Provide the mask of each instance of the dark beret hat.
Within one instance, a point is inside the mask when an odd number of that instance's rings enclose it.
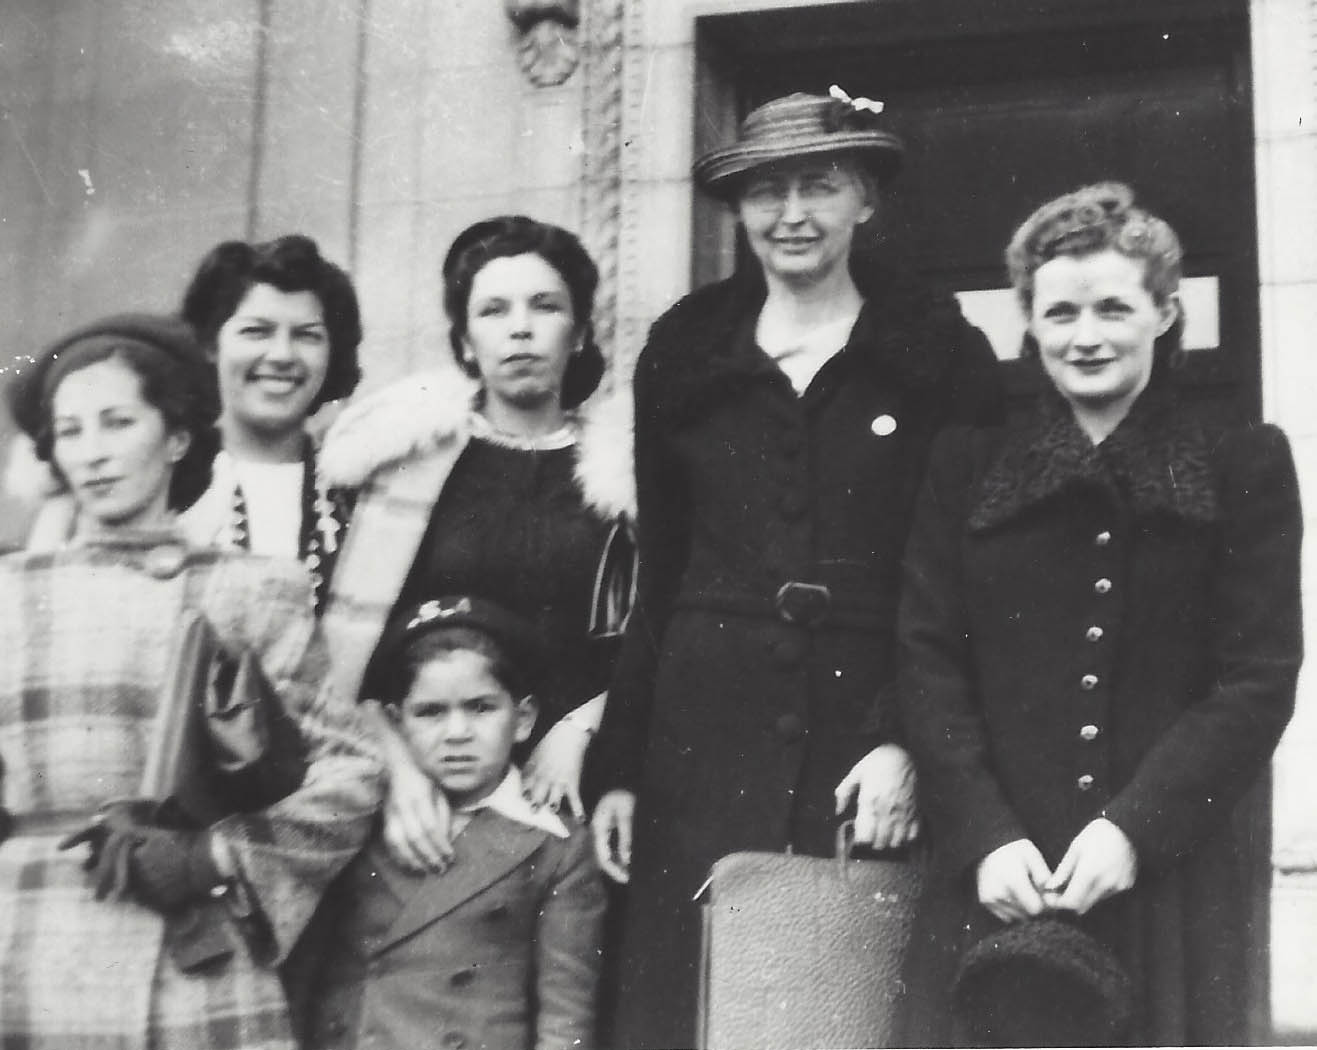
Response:
[[[393,672],[405,650],[419,638],[433,632],[457,628],[475,630],[490,637],[501,646],[518,669],[534,679],[542,668],[545,656],[539,634],[530,622],[493,601],[469,595],[454,595],[427,600],[404,608],[393,617],[384,632],[372,663],[372,672],[368,677],[379,683]]]
[[[71,331],[46,347],[37,358],[12,381],[7,391],[8,403],[14,421],[29,435],[35,438],[42,425],[43,401],[48,375],[61,357],[88,344],[111,346],[116,343],[131,342],[154,348],[172,357],[181,365],[194,371],[200,384],[206,382],[211,369],[189,325],[176,317],[144,313],[124,313],[100,319]]]
[[[952,989],[953,1009],[977,1046],[1087,1046],[1120,1044],[1126,1033],[1134,1008],[1130,979],[1115,955],[1071,921],[1054,917],[1041,917],[1006,927],[976,942],[961,960]]]

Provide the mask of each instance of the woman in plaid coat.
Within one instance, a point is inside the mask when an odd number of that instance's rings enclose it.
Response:
[[[214,381],[185,326],[162,318],[124,315],[88,326],[55,343],[10,389],[13,415],[80,502],[79,530],[67,548],[0,559],[0,753],[10,836],[0,846],[0,1028],[8,1047],[294,1048],[277,964],[291,948],[326,885],[362,843],[380,796],[378,765],[363,747],[353,708],[320,688],[328,660],[313,621],[309,582],[297,563],[185,547],[173,517],[205,488],[214,451]],[[250,650],[302,729],[311,761],[302,788],[263,812],[230,816],[199,832],[151,825],[137,794],[175,625],[189,608],[202,610],[226,651]],[[188,925],[217,910],[226,918],[220,925]],[[70,838],[92,845],[91,857],[68,847]]]

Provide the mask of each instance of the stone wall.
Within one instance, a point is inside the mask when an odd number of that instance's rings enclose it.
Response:
[[[1317,675],[1314,671],[1314,602],[1317,592],[1317,420],[1317,206],[1317,0],[1254,0],[1251,11],[1255,113],[1264,416],[1286,428],[1298,465],[1308,529],[1304,563],[1304,592],[1308,615],[1308,666],[1302,677],[1296,715],[1279,750],[1274,767],[1274,879],[1272,927],[1272,1013],[1278,1037],[1317,1034],[1317,852]]]
[[[423,367],[448,366],[437,274],[446,245],[469,222],[504,211],[519,211],[579,229],[604,271],[597,325],[624,381],[650,321],[690,285],[692,245],[716,231],[693,228],[689,168],[696,133],[697,15],[798,6],[802,0],[581,0],[580,67],[560,86],[536,87],[517,68],[517,33],[494,0],[233,0],[219,7],[203,0],[0,0],[0,309],[4,340],[0,369],[9,369],[48,338],[79,321],[116,308],[170,308],[199,256],[220,238],[305,231],[353,270],[363,300],[367,386]],[[1317,208],[1317,0],[1252,0],[1252,26],[1265,416],[1284,425],[1293,440],[1311,521],[1317,521]],[[1303,678],[1298,713],[1276,760],[1271,1009],[1279,1037],[1317,1033],[1317,814],[1317,675]],[[0,499],[0,543],[21,535],[20,514]],[[1306,559],[1306,594],[1317,595],[1317,557]]]

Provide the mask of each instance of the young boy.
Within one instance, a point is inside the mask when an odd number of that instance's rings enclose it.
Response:
[[[536,647],[530,626],[489,601],[463,596],[426,602],[398,616],[382,640],[382,701],[391,706],[420,765],[444,791],[453,809],[456,860],[444,874],[413,874],[392,861],[377,833],[328,895],[296,963],[310,991],[305,1042],[314,1050],[423,1050],[512,1050],[589,1047],[593,1042],[604,892],[585,827],[568,828],[556,814],[526,802],[511,751],[530,734],[537,711],[529,688]]]

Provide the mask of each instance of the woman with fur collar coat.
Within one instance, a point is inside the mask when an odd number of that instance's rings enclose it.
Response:
[[[1246,850],[1231,827],[1231,812],[1265,766],[1292,712],[1302,649],[1299,556],[1302,528],[1296,472],[1284,434],[1270,425],[1228,429],[1195,420],[1177,400],[1169,365],[1178,350],[1180,245],[1169,225],[1135,206],[1127,186],[1105,183],[1044,204],[1018,231],[1007,256],[1047,387],[1034,415],[1007,429],[948,432],[934,449],[907,556],[900,620],[902,706],[907,737],[918,761],[933,855],[908,959],[903,1045],[1235,1045],[1245,1042]],[[962,995],[963,1014],[953,1023],[953,978],[973,942],[1045,929],[1037,917],[1062,918],[1086,932],[1128,977],[1129,992],[1105,1003],[1101,1028],[1077,1006],[1060,1012],[1045,990],[1061,983],[1002,975],[1002,995]]]
[[[599,724],[622,616],[629,601],[631,563],[626,523],[633,505],[628,406],[615,401],[577,412],[602,377],[603,361],[589,324],[598,272],[575,236],[557,227],[514,216],[479,222],[457,238],[445,261],[445,305],[451,320],[450,343],[466,377],[451,369],[414,377],[368,396],[343,412],[327,436],[319,463],[327,484],[359,489],[353,522],[345,540],[323,618],[339,685],[344,694],[371,699],[371,659],[392,609],[452,593],[475,593],[515,610],[537,625],[550,661],[526,773],[533,799],[583,815],[579,782],[586,749]],[[442,867],[449,849],[440,798],[403,749],[387,747],[393,755],[387,838],[400,859],[416,866]],[[381,719],[386,741],[395,736]]]
[[[706,189],[733,200],[755,258],[728,280],[696,291],[659,318],[637,363],[634,387],[641,585],[595,750],[605,789],[593,818],[600,861],[616,880],[630,880],[618,974],[621,985],[614,1045],[639,1048],[695,1046],[700,906],[693,900],[717,858],[740,849],[832,854],[839,812],[858,794],[856,837],[881,848],[905,845],[915,832],[912,766],[902,746],[891,691],[899,562],[928,447],[943,425],[996,419],[1002,401],[993,357],[984,337],[965,321],[953,298],[850,250],[858,228],[882,203],[877,184],[894,169],[900,143],[866,119],[854,124],[826,98],[797,95],[767,103],[744,120],[743,143],[701,159],[695,175]]]

